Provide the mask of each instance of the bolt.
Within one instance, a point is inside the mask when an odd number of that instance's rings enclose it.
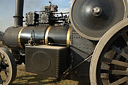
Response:
[[[102,9],[100,7],[96,7],[92,9],[92,14],[95,16],[100,16],[102,12]]]

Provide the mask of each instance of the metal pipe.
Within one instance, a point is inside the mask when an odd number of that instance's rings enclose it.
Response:
[[[23,10],[24,0],[15,0],[15,10],[14,23],[14,27],[23,26]]]

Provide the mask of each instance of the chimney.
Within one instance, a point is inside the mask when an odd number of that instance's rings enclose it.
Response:
[[[23,10],[24,0],[15,0],[15,10],[14,23],[14,27],[23,26]]]

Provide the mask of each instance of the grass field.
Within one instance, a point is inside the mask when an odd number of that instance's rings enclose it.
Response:
[[[14,83],[10,85],[78,85],[79,82],[78,81],[68,80],[64,80],[57,82],[56,82],[54,78],[51,78],[43,77],[43,75],[39,75],[41,76],[31,73],[25,72],[25,66],[23,65],[19,65],[18,68],[17,76],[14,82],[12,82]]]

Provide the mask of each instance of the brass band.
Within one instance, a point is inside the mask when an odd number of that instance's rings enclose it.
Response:
[[[46,32],[45,37],[45,45],[48,45],[48,34],[51,28],[51,26],[49,26]]]
[[[20,37],[21,33],[25,27],[21,27],[23,28],[19,31],[18,37],[18,41],[20,48],[23,48],[23,45],[22,47]]]
[[[67,47],[71,46],[70,45],[70,36],[71,30],[71,26],[70,26],[67,33]]]

